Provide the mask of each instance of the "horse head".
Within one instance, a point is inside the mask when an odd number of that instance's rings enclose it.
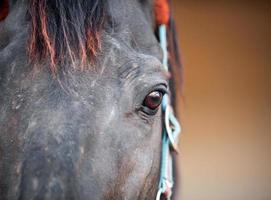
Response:
[[[169,85],[174,85],[179,76],[179,69],[172,65],[173,84],[169,84],[169,74],[162,67],[163,54],[159,44],[153,1],[147,0],[25,0],[6,0],[1,9],[5,9],[0,19],[0,163],[0,199],[51,199],[89,199],[93,200],[122,199],[155,199],[159,182],[161,150],[162,120],[161,102],[164,95],[169,93]],[[175,42],[169,42],[173,49]],[[177,56],[172,54],[172,61]]]

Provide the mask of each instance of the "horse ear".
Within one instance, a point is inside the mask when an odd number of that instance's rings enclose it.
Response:
[[[9,4],[8,0],[1,0],[0,3],[0,21],[4,20],[7,16],[9,12]]]

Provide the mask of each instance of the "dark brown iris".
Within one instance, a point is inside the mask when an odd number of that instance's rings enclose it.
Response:
[[[8,0],[1,0],[0,3],[0,21],[4,20],[7,16],[9,11],[9,5]]]
[[[157,109],[160,105],[163,97],[163,94],[160,92],[158,91],[154,91],[150,93],[145,97],[144,102],[144,106],[148,107],[149,109],[153,110]]]

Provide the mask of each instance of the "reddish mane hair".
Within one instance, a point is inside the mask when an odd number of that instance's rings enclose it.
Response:
[[[28,14],[31,22],[30,31],[30,35],[28,43],[28,53],[30,60],[35,63],[41,63],[39,62],[49,61],[51,72],[55,75],[58,71],[60,65],[72,63],[74,67],[78,66],[83,69],[90,65],[87,64],[93,61],[101,49],[101,34],[105,20],[106,15],[105,10],[106,4],[105,0],[29,0]]]

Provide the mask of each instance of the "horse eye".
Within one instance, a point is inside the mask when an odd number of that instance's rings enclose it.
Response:
[[[8,0],[2,0],[4,1],[0,1],[0,21],[4,20],[7,16],[9,11],[9,7]]]
[[[143,104],[143,106],[149,108],[151,110],[156,110],[160,105],[162,101],[163,97],[163,93],[159,91],[152,91],[154,92],[150,92],[145,98]]]

